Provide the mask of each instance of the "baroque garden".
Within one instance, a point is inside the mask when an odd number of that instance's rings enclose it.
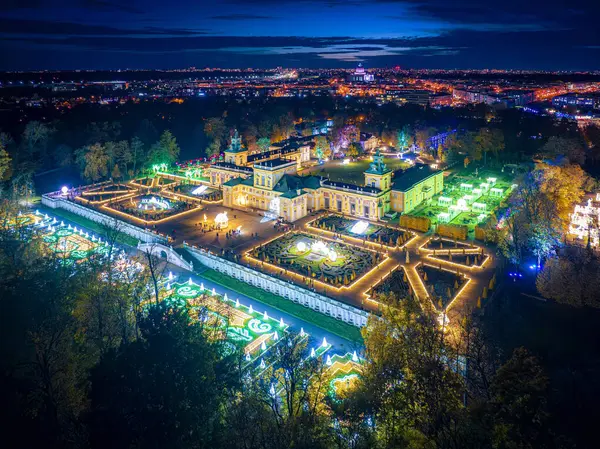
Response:
[[[327,178],[327,162],[317,170],[304,170],[309,161],[304,148],[280,149],[263,156],[249,155],[235,134],[222,162],[205,164],[194,161],[177,165],[158,164],[145,176],[122,183],[107,182],[86,186],[68,187],[43,196],[44,211],[20,216],[20,225],[31,226],[43,233],[47,247],[73,264],[104,253],[106,243],[76,225],[79,216],[91,222],[114,223],[135,242],[160,247],[158,253],[173,263],[191,267],[192,250],[202,251],[233,266],[259,273],[285,285],[295,286],[308,295],[364,313],[378,313],[380,296],[391,292],[418,298],[423,307],[436,313],[442,326],[449,326],[482,302],[494,287],[493,259],[482,242],[474,243],[486,221],[503,214],[504,200],[514,187],[509,173],[445,172],[432,165],[401,163],[396,171],[388,168],[384,157],[375,151],[367,164],[345,164],[350,179],[364,181],[355,183]],[[171,276],[160,281],[160,299],[185,308],[210,330],[212,338],[224,340],[231,349],[239,349],[256,376],[277,362],[268,357],[274,347],[290,337],[286,322],[198,283]],[[360,360],[356,353],[336,354],[324,337],[323,342],[312,342],[311,356],[323,358],[331,373],[331,396],[348,387],[360,374]],[[320,313],[340,319],[331,307],[300,302]],[[281,311],[297,316],[291,299],[283,299]],[[307,339],[309,335],[302,329],[296,338]],[[259,286],[273,292],[272,283]],[[61,216],[75,221],[66,225]],[[285,287],[277,293],[287,298]],[[221,271],[219,262],[213,269]]]

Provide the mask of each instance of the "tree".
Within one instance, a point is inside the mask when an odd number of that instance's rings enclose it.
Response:
[[[361,144],[357,142],[352,142],[349,146],[346,152],[346,156],[347,156],[354,159],[364,153],[364,152],[363,148]]]
[[[108,155],[104,146],[100,142],[92,145],[81,148],[76,152],[77,156],[77,160],[82,170],[82,175],[87,179],[95,182],[107,176],[108,172],[109,155]]]
[[[435,133],[435,129],[430,127],[421,127],[416,130],[415,134],[416,144],[418,148],[422,151],[429,151],[429,140]]]
[[[92,447],[136,447],[211,448],[220,438],[219,410],[224,406],[225,392],[234,385],[235,369],[231,357],[225,357],[220,342],[212,342],[205,336],[202,325],[197,321],[193,321],[185,308],[173,308],[164,303],[152,306],[140,322],[141,338],[135,341],[108,352],[91,371],[91,410],[90,414]]]
[[[0,143],[0,182],[6,180],[5,176],[7,176],[9,172],[11,165],[11,159],[9,155],[5,149],[4,144]]]
[[[144,164],[145,160],[145,147],[143,141],[138,137],[136,136],[132,138],[129,146],[131,154],[132,170],[134,176],[136,175],[139,168]]]
[[[258,149],[259,147],[260,152],[264,152],[268,151],[271,145],[271,140],[267,137],[262,137],[258,139],[257,144]]]
[[[331,157],[331,151],[329,142],[326,136],[320,135],[315,138],[315,157],[320,160],[322,160]]]
[[[551,136],[548,140],[542,147],[540,150],[545,157],[551,159],[566,157],[567,161],[573,164],[583,165],[585,163],[586,155],[584,144],[582,140],[555,136]]]
[[[370,319],[363,333],[366,351],[364,373],[358,393],[369,399],[368,408],[372,414],[377,437],[383,447],[410,447],[410,443],[419,441],[422,447],[446,447],[447,442],[457,437],[456,429],[461,418],[463,383],[461,377],[453,368],[457,366],[450,347],[445,342],[444,335],[431,309],[425,311],[415,297],[397,298],[391,295],[382,298],[382,317]]]
[[[179,156],[180,150],[175,138],[169,130],[165,130],[158,141],[149,150],[147,163],[151,165],[162,164],[171,164],[175,162]]]
[[[561,303],[577,307],[587,306],[596,308],[600,308],[600,300],[597,293],[600,288],[600,262],[595,254],[587,248],[568,248],[565,254],[547,260],[542,270],[538,275],[536,281],[536,287],[543,296]]]
[[[222,147],[225,141],[227,129],[225,125],[225,120],[221,117],[213,117],[206,120],[204,127],[204,131],[210,142],[207,151],[208,156],[220,153]]]
[[[231,404],[227,413],[231,435],[227,447],[245,447],[251,441],[256,442],[254,447],[269,448],[286,448],[293,447],[316,448],[328,448],[332,446],[332,436],[326,401],[329,388],[329,381],[324,364],[319,358],[310,356],[306,341],[293,334],[282,336],[280,343],[273,347],[272,353],[268,358],[267,368],[260,377],[245,382],[241,396]]]
[[[122,176],[122,174],[119,168],[118,164],[115,164],[111,172],[111,178],[116,181],[117,181],[121,180]]]
[[[410,146],[411,136],[411,132],[409,127],[406,124],[402,129],[397,131],[396,142],[396,146],[398,150],[402,151],[406,151]]]
[[[483,153],[484,157],[484,165],[487,164],[487,156],[488,152],[492,152],[497,157],[498,153],[504,149],[504,136],[501,130],[487,128],[483,127],[473,136],[473,154],[476,160],[480,160]]]
[[[499,369],[491,385],[491,398],[490,405],[491,413],[492,437],[496,447],[542,448],[548,447],[551,440],[551,435],[548,431],[547,426],[548,414],[546,408],[546,400],[548,384],[548,380],[537,360],[523,348],[516,348],[511,358]]]
[[[47,147],[50,137],[54,134],[55,130],[47,125],[38,121],[32,121],[27,123],[23,132],[22,143],[25,147],[27,155],[30,160],[39,160],[45,158]]]

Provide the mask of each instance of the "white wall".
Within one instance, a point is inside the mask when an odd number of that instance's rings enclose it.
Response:
[[[42,195],[42,204],[50,208],[60,208],[81,216],[100,224],[111,227],[117,227],[120,231],[137,239],[145,243],[167,243],[166,236],[138,227],[116,218],[99,212],[76,203],[60,197],[58,192],[53,192],[55,193]]]
[[[184,246],[190,253],[194,257],[204,265],[215,270],[262,289],[278,295],[324,314],[358,327],[364,327],[370,313],[340,302],[266,274],[224,259],[202,249],[190,246],[184,243]]]
[[[187,261],[171,247],[158,243],[140,243],[137,247],[139,251],[140,251],[145,253],[149,251],[153,255],[157,257],[162,257],[163,251],[166,255],[166,259],[168,262],[190,271],[193,271],[193,264]]]

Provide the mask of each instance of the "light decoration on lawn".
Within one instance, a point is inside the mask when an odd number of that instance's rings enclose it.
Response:
[[[193,196],[194,195],[201,195],[207,191],[208,187],[205,185],[201,185],[196,188],[191,192]]]
[[[297,251],[302,253],[306,251],[307,250],[307,246],[305,242],[303,241],[299,241],[296,246],[297,250]]]
[[[369,224],[369,223],[363,220],[360,220],[354,224],[350,230],[350,232],[354,234],[361,235],[365,233],[368,228]]]
[[[158,209],[162,210],[166,210],[171,209],[171,205],[169,201],[163,198],[153,196],[149,198],[142,198],[138,204],[138,209],[148,210],[151,206],[154,210]]]
[[[569,227],[569,233],[576,236],[578,239],[585,240],[589,235],[591,246],[598,246],[600,239],[600,206],[595,206],[591,198],[590,198],[585,205],[576,205],[574,211],[571,215],[571,221]],[[599,193],[595,199],[600,200],[600,194]]]
[[[350,163],[350,159],[348,158],[347,158],[343,160],[342,164],[344,165],[348,165]]]
[[[327,257],[330,261],[335,262],[338,257],[337,253],[333,249],[329,248],[325,242],[319,240],[313,243],[311,247],[311,251],[322,256]]]

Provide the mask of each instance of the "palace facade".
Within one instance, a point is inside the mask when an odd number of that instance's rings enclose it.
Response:
[[[383,157],[378,152],[373,156],[373,161],[364,173],[365,179],[364,185],[336,182],[316,176],[297,176],[297,170],[304,161],[301,155],[297,158],[290,158],[284,153],[268,159],[252,160],[240,143],[236,133],[229,148],[225,153],[225,162],[211,164],[210,173],[211,185],[223,188],[223,206],[242,209],[249,208],[263,210],[266,214],[292,222],[304,217],[311,211],[324,210],[371,220],[377,220],[393,216],[396,212],[403,213],[408,212],[421,202],[440,192],[443,188],[443,171],[432,169],[427,165],[419,164],[409,168],[392,179],[394,173],[384,164]]]

